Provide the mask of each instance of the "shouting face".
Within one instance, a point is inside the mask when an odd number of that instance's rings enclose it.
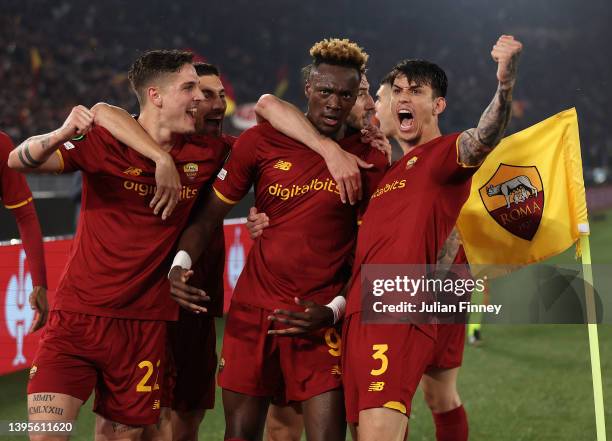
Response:
[[[439,135],[438,116],[443,111],[447,103],[443,97],[434,97],[432,87],[428,84],[419,84],[410,80],[404,75],[399,75],[393,82],[391,94],[391,108],[395,132],[401,140],[412,146],[418,145],[428,141]]]

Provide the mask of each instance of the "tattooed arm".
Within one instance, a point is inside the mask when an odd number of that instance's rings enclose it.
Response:
[[[466,166],[476,166],[481,164],[489,153],[498,145],[503,136],[511,117],[512,92],[516,78],[517,64],[522,48],[522,44],[511,36],[502,35],[493,48],[491,55],[498,64],[497,74],[498,86],[495,96],[482,115],[477,127],[467,130],[460,135],[459,142],[459,161]]]
[[[438,253],[437,258],[437,263],[444,265],[451,265],[454,261],[457,255],[459,248],[461,245],[461,240],[460,236],[456,227],[454,227],[444,244]]]
[[[40,173],[59,172],[61,169],[61,163],[59,157],[53,153],[63,144],[75,136],[87,133],[90,129],[93,123],[93,115],[88,109],[83,106],[77,106],[72,109],[70,114],[62,126],[56,130],[47,134],[40,135],[29,138],[14,149],[9,155],[8,164],[9,167],[24,173]]]

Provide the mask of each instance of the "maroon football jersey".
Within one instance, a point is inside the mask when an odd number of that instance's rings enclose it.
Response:
[[[63,172],[81,170],[83,174],[82,208],[78,227],[67,264],[59,284],[54,309],[120,318],[163,320],[176,320],[178,306],[170,297],[167,276],[177,238],[184,227],[199,190],[215,174],[227,153],[227,145],[220,140],[201,137],[179,137],[169,153],[173,157],[180,175],[182,187],[180,200],[171,216],[165,221],[153,214],[149,204],[155,193],[155,164],[116,140],[106,129],[97,126],[85,135],[65,143],[57,152],[63,165]]]
[[[465,167],[458,162],[457,144],[459,133],[439,137],[414,149],[395,163],[385,175],[372,195],[361,225],[357,241],[355,260],[347,302],[347,316],[361,310],[361,264],[435,264],[438,253],[455,225],[460,211],[470,193],[471,177],[478,167]],[[428,325],[420,325],[429,333],[436,332]]]
[[[302,144],[282,134],[266,122],[246,131],[237,141],[226,166],[220,173],[213,187],[218,197],[231,204],[240,200],[254,183],[257,210],[270,216],[270,225],[254,243],[234,292],[234,300],[267,309],[296,307],[293,298],[298,297],[320,303],[327,303],[338,294],[350,275],[349,260],[356,236],[358,208],[341,202],[338,189],[321,156]],[[373,189],[386,169],[386,159],[383,154],[360,141],[360,135],[356,134],[338,141],[344,149],[375,165],[372,169],[362,172],[366,194]]]

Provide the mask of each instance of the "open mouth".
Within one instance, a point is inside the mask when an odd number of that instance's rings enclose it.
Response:
[[[197,108],[191,108],[186,111],[186,113],[193,122],[195,123],[196,119]]]
[[[215,126],[217,127],[220,126],[222,118],[206,118],[204,121],[206,125]]]
[[[400,124],[400,130],[404,131],[409,130],[412,128],[414,122],[414,118],[412,112],[408,110],[404,109],[398,111],[398,117]]]
[[[323,117],[323,121],[324,121],[326,125],[333,126],[337,125],[339,122],[339,121],[338,117],[331,115],[324,115]]]

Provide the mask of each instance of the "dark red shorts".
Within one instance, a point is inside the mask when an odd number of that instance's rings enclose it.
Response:
[[[162,407],[170,407],[175,410],[186,411],[214,408],[216,383],[215,378],[217,363],[215,317],[198,315],[181,309],[178,322],[168,322],[168,337],[169,363],[165,391],[162,397]]]
[[[460,367],[462,363],[465,341],[466,326],[463,324],[444,324],[437,326],[437,338],[434,351],[434,357],[432,363],[428,368],[435,368],[448,369]]]
[[[148,321],[102,317],[64,311],[51,311],[34,360],[28,385],[28,394],[51,392],[66,394],[86,402],[95,387],[94,411],[109,420],[128,425],[139,425],[156,424],[159,418],[161,390],[159,385],[163,377],[166,331],[166,321]]]
[[[361,323],[360,313],[355,313],[346,318],[343,330],[343,345],[342,368],[347,421],[357,424],[360,411],[371,408],[387,407],[409,415],[413,396],[425,371],[433,360],[435,340],[415,326],[408,324],[395,325],[391,324],[369,324],[365,325]]]
[[[341,341],[339,333],[336,328],[324,329],[307,337],[283,337],[266,335],[269,329],[281,329],[287,326],[267,320],[272,311],[232,301],[226,323],[222,352],[219,367],[219,385],[224,389],[253,396],[271,397],[275,402],[303,401],[328,391],[340,388],[341,384],[339,365],[341,350]]]

